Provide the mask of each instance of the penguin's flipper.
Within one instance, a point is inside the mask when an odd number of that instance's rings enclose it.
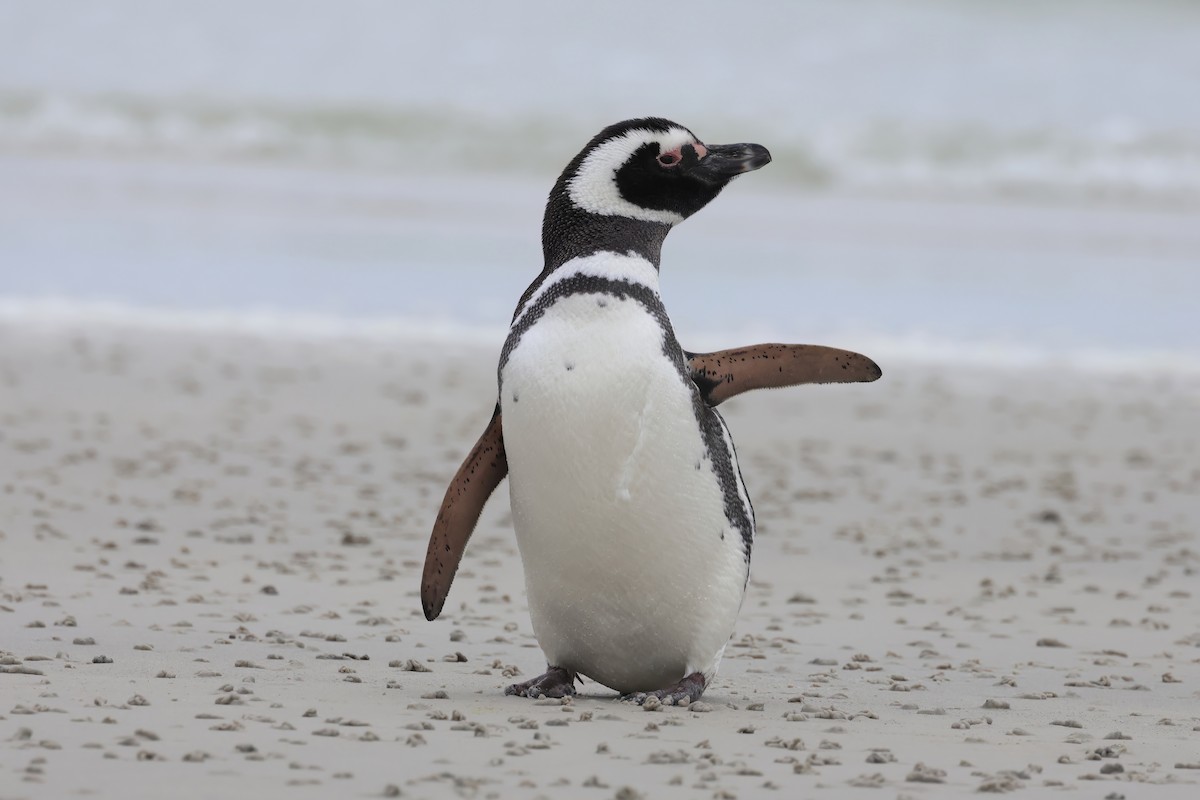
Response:
[[[703,354],[687,353],[692,378],[709,406],[715,406],[734,396],[754,389],[779,387],[810,383],[833,383],[870,382],[878,379],[883,373],[873,360],[855,352],[816,345],[769,343]]]
[[[508,472],[506,453],[503,440],[500,409],[498,404],[490,422],[448,486],[430,537],[421,583],[421,602],[427,620],[434,620],[441,612],[466,546],[486,502]]]

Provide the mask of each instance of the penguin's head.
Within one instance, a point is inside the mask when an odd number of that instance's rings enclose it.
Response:
[[[562,188],[574,209],[592,214],[623,217],[654,223],[677,224],[710,202],[734,177],[766,165],[772,159],[767,149],[757,144],[705,145],[686,127],[662,118],[643,118],[629,120],[609,126],[595,136],[564,170],[556,190]]]

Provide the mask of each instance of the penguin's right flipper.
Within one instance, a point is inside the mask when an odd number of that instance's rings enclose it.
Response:
[[[770,343],[703,354],[687,353],[692,378],[710,408],[743,392],[761,388],[772,388],[810,383],[842,383],[875,381],[883,374],[874,360],[855,352],[816,345]]]
[[[507,474],[508,468],[502,432],[500,408],[498,404],[490,422],[448,486],[430,537],[421,581],[421,600],[426,619],[433,620],[440,614],[467,544],[485,504],[495,489]]]

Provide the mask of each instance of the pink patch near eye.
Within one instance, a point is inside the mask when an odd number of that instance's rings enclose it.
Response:
[[[702,159],[706,156],[707,152],[706,146],[699,142],[695,142],[693,146],[695,150],[698,159]]]

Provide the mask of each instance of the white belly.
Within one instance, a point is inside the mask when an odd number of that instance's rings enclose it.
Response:
[[[726,519],[723,491],[710,465],[693,406],[693,388],[663,353],[663,330],[637,301],[594,294],[561,298],[524,334],[502,369],[501,398],[514,524],[524,567],[533,628],[550,664],[574,670],[619,691],[654,690],[668,685],[693,672],[714,674],[741,605],[748,570],[741,535]]]

